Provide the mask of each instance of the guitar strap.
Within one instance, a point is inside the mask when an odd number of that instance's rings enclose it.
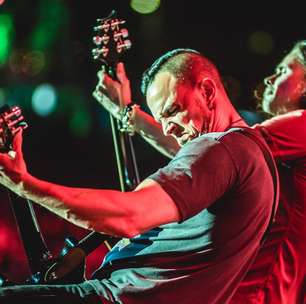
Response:
[[[254,131],[242,128],[238,129],[238,133],[239,132],[252,140],[258,145],[262,152],[266,162],[268,166],[272,177],[274,190],[274,195],[271,214],[267,228],[262,238],[261,243],[262,245],[268,235],[272,225],[274,221],[275,216],[278,203],[279,195],[279,184],[278,175],[275,162],[271,153],[265,145],[262,140],[261,140],[253,133]]]

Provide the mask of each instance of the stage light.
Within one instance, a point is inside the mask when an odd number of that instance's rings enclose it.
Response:
[[[12,18],[10,15],[4,14],[0,16],[0,65],[1,65],[5,64],[8,58],[12,43],[13,27],[13,23]]]
[[[77,137],[86,137],[91,129],[92,121],[90,114],[84,109],[80,108],[75,110],[75,111],[71,116],[71,118],[69,122],[69,127],[72,134]]]
[[[40,116],[47,116],[54,112],[56,108],[57,104],[57,94],[55,89],[52,85],[48,84],[40,84],[34,91],[32,97],[32,108],[35,113]]]
[[[37,23],[31,35],[30,40],[30,45],[33,50],[45,51],[49,49],[57,43],[59,35],[61,34],[66,27],[67,15],[68,15],[66,7],[62,1],[58,0],[45,0],[39,2]]]
[[[268,54],[272,52],[274,47],[274,41],[272,36],[270,33],[262,31],[258,31],[251,34],[248,40],[248,45],[250,50],[255,53],[262,55],[264,55]]]
[[[160,0],[131,0],[130,3],[131,8],[137,12],[143,14],[148,14],[152,13],[158,9],[160,5]]]

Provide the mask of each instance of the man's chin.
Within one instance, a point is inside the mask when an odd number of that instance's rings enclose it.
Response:
[[[176,138],[177,141],[180,146],[182,146],[192,140],[195,137],[192,137],[192,136],[188,134],[185,134],[180,137]]]

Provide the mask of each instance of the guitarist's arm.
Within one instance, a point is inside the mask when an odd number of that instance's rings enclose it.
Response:
[[[146,180],[139,185],[136,190],[129,192],[125,192],[110,190],[76,188],[63,186],[47,182],[31,176],[27,171],[21,150],[22,132],[18,132],[13,141],[13,148],[16,153],[15,157],[5,154],[0,153],[0,183],[19,195],[32,201],[48,209],[54,213],[75,224],[84,228],[107,234],[114,236],[125,237],[132,237],[152,228],[166,223],[178,221],[180,219],[178,209],[176,205],[170,197],[162,188],[158,183],[152,180]]]
[[[114,80],[106,74],[101,71],[98,73],[99,81],[95,91],[94,91],[93,95],[101,105],[115,117],[120,119],[120,109],[130,102],[131,96],[129,81],[125,72],[123,63],[119,63],[117,66],[117,75],[118,81]],[[160,124],[155,121],[152,116],[143,111],[139,107],[135,107],[133,111],[133,127],[134,131],[141,135],[144,139],[156,149],[167,157],[171,158],[176,154],[180,147],[174,138],[164,135]]]

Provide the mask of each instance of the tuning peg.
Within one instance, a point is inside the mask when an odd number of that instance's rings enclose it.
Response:
[[[93,43],[96,45],[101,45],[102,41],[102,37],[100,36],[94,36],[93,39]]]
[[[94,31],[104,31],[106,33],[109,31],[110,25],[109,23],[105,22],[102,24],[94,27]]]
[[[127,50],[131,48],[132,44],[130,40],[125,40],[122,44],[118,44],[117,47],[117,52],[120,53],[125,50]]]
[[[24,118],[22,115],[17,118],[16,116],[15,120],[8,122],[7,125],[10,129],[11,128],[15,127],[16,124],[16,126],[20,126],[24,125],[21,123],[24,122]],[[28,125],[24,126],[27,127],[27,126]]]
[[[13,116],[18,117],[20,114],[21,116],[21,109],[17,106],[15,106],[10,109],[10,112],[4,112],[6,113],[2,114],[3,118],[5,121],[9,121]]]
[[[108,17],[104,18],[99,18],[95,20],[98,22],[104,22],[105,20],[109,20],[113,18],[115,18],[116,14],[117,14],[116,11],[117,10],[112,10]]]
[[[109,50],[108,48],[104,47],[101,48],[96,48],[92,50],[92,54],[95,60],[98,59],[102,58],[101,57],[102,54],[102,57],[107,57]]]
[[[101,36],[97,36],[93,37],[93,41],[95,45],[98,45],[96,46],[103,44],[101,43],[106,44],[109,42],[110,37],[108,35],[104,34],[101,38]]]
[[[121,32],[122,38],[127,38],[129,35],[129,33],[127,29],[126,28],[122,28],[124,29],[121,29]]]
[[[125,20],[113,19],[110,24],[111,25],[111,29],[114,30],[114,29],[119,27],[119,25],[125,24],[126,21]]]
[[[114,41],[116,41],[120,38],[127,38],[129,34],[127,29],[124,28],[122,29],[118,32],[117,32],[113,35],[114,39]]]

